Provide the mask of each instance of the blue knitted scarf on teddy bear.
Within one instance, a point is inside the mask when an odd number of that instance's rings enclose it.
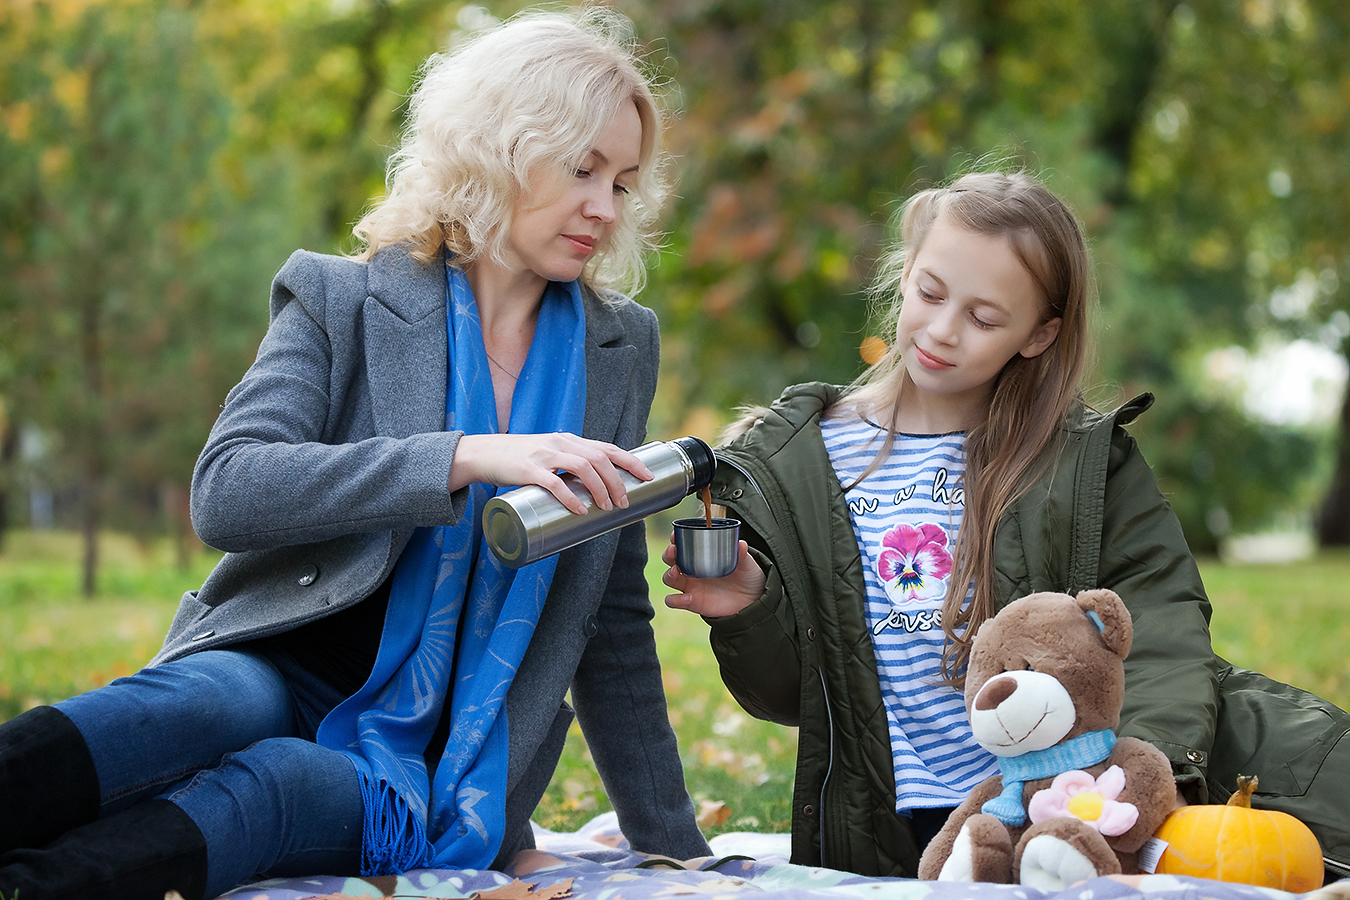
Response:
[[[981,811],[994,816],[1006,825],[1014,827],[1023,825],[1026,821],[1026,812],[1022,798],[1024,782],[1054,776],[1070,770],[1083,769],[1101,762],[1110,756],[1117,739],[1113,730],[1102,730],[1089,732],[1040,751],[1032,751],[1018,756],[997,758],[1002,776],[1002,792],[982,805]]]

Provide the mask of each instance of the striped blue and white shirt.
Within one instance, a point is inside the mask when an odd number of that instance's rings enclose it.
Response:
[[[898,435],[890,455],[865,481],[848,492],[850,516],[863,559],[867,591],[867,614],[889,726],[894,765],[897,810],[955,806],[985,777],[999,772],[996,759],[974,741],[960,691],[939,685],[944,635],[941,624],[941,608],[952,573],[952,550],[964,508],[964,433],[938,435]],[[851,484],[873,460],[885,437],[884,430],[849,413],[820,421],[826,447],[841,486]]]

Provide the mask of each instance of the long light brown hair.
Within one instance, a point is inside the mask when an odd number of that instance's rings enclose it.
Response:
[[[985,419],[969,431],[966,441],[965,508],[953,553],[953,569],[941,616],[946,637],[941,670],[948,683],[959,685],[963,679],[972,639],[980,624],[995,612],[994,536],[1000,519],[1024,491],[1051,466],[1067,415],[1082,400],[1079,385],[1087,357],[1087,314],[1094,295],[1089,255],[1080,225],[1069,208],[1037,179],[1025,173],[982,172],[965,175],[947,186],[914,194],[900,212],[900,242],[881,262],[872,295],[886,304],[885,322],[894,327],[903,298],[901,284],[906,260],[916,253],[939,215],[954,226],[983,235],[1004,237],[1039,289],[1042,301],[1041,324],[1059,316],[1062,321],[1058,335],[1043,353],[1030,358],[1015,354],[997,376]],[[896,344],[854,382],[833,408],[849,408],[884,423],[894,423],[907,393],[913,389]],[[873,462],[847,489],[851,489],[879,467],[894,447],[895,432],[889,431]],[[970,605],[963,604],[972,581],[975,589]]]

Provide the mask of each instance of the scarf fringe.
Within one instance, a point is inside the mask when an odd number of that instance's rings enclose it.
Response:
[[[383,779],[361,772],[359,778],[365,812],[362,839],[361,875],[366,876],[397,875],[412,869],[427,867],[433,850],[426,839],[425,825],[413,813],[407,802]]]

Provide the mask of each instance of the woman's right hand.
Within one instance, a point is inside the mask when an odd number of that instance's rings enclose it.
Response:
[[[537,485],[547,490],[576,515],[584,515],[588,508],[557,473],[561,470],[575,476],[590,493],[596,505],[603,510],[628,507],[628,499],[619,469],[626,470],[641,481],[649,481],[654,477],[650,469],[631,453],[609,443],[587,439],[568,433],[561,432],[545,434],[465,434],[459,440],[450,472],[448,487],[451,493],[471,483],[479,482],[500,486]]]
[[[762,596],[766,581],[765,573],[750,555],[745,540],[739,541],[737,565],[730,574],[720,578],[697,578],[683,574],[675,562],[675,549],[673,537],[660,558],[669,567],[662,577],[663,583],[681,593],[666,596],[665,602],[668,607],[687,610],[711,618],[717,618],[737,614]]]

